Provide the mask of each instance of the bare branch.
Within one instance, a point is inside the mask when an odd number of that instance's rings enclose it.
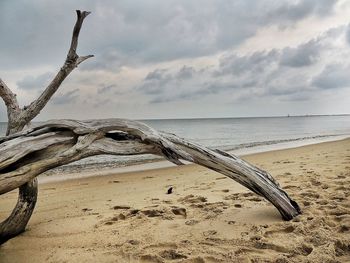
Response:
[[[76,51],[78,43],[79,34],[84,20],[91,12],[76,10],[77,16],[77,20],[73,30],[72,40],[71,41],[71,45],[67,56],[67,60],[72,60],[77,58],[78,57]]]
[[[0,96],[4,101],[8,111],[18,111],[20,110],[18,102],[16,96],[17,95],[13,93],[2,80],[0,77]]]
[[[37,116],[57,90],[68,75],[81,63],[87,59],[93,57],[93,55],[83,56],[79,57],[76,52],[80,30],[82,26],[84,20],[91,12],[77,10],[77,19],[73,31],[71,43],[66,59],[64,64],[51,82],[46,88],[40,96],[27,107],[26,106],[21,114],[20,119],[23,126],[28,123]]]
[[[76,66],[77,66],[81,63],[89,58],[94,57],[94,55],[88,55],[86,56],[79,56],[76,62]]]
[[[6,134],[8,135],[13,132],[16,132],[22,129],[24,126],[19,129],[15,127],[18,126],[18,117],[21,112],[16,96],[7,86],[0,78],[0,96],[4,101],[7,108],[8,123],[7,130]]]

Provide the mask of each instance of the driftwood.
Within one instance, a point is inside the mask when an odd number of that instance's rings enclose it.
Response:
[[[221,173],[243,185],[257,194],[264,197],[276,207],[284,220],[289,220],[301,213],[297,203],[290,199],[287,194],[269,174],[235,156],[219,150],[212,150],[194,143],[189,142],[172,134],[157,131],[140,122],[122,119],[108,119],[104,120],[77,121],[73,120],[53,120],[36,127],[0,139],[0,195],[22,186],[47,170],[90,156],[103,154],[120,155],[133,155],[149,153],[162,156],[176,164],[181,165],[183,160],[196,163]]]
[[[45,171],[86,157],[101,154],[124,155],[134,155],[148,153],[159,155],[178,165],[182,164],[181,160],[185,160],[199,164],[221,173],[229,177],[270,201],[280,212],[283,219],[289,220],[301,213],[297,204],[282,190],[274,179],[266,172],[230,154],[217,150],[212,150],[179,138],[174,135],[156,131],[140,122],[118,119],[82,121],[66,120],[49,121],[37,127],[22,131],[25,126],[38,115],[58,89],[66,77],[81,63],[93,55],[78,56],[76,52],[80,30],[85,19],[89,12],[77,10],[77,19],[73,31],[70,47],[64,64],[51,82],[44,90],[41,95],[28,106],[20,107],[15,95],[0,78],[0,96],[4,101],[7,108],[8,124],[6,137],[0,138],[0,195],[19,187],[19,195],[17,203],[10,216],[0,224],[0,244],[24,231],[35,207],[38,189],[36,177]]]
[[[77,19],[73,31],[70,47],[64,64],[48,86],[44,90],[40,96],[29,105],[22,108],[20,107],[15,94],[8,88],[0,77],[0,96],[4,101],[7,109],[8,125],[6,135],[9,135],[22,130],[25,126],[29,124],[31,120],[35,118],[45,106],[67,76],[81,63],[93,55],[83,56],[78,56],[76,52],[78,44],[79,33],[84,20],[91,12],[81,11],[77,10]],[[10,216],[4,221],[0,223],[0,236],[7,239],[15,236],[24,231],[27,224],[31,216],[36,204],[38,188],[36,179],[32,179],[34,180],[21,186],[19,190],[19,195],[17,203]]]

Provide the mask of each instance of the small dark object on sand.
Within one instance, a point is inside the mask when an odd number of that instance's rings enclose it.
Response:
[[[167,194],[171,194],[173,190],[173,187],[171,187],[167,190]]]

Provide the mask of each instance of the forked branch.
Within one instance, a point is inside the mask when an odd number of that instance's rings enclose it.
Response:
[[[76,52],[77,48],[80,31],[84,20],[91,12],[77,10],[77,19],[73,31],[70,47],[64,64],[51,82],[46,88],[40,96],[21,112],[21,120],[25,123],[27,123],[37,116],[57,90],[68,75],[81,63],[87,59],[93,57],[93,55],[82,56],[78,56]]]

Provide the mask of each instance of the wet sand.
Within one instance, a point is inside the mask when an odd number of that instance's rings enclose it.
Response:
[[[4,244],[0,249],[0,262],[197,262],[350,262],[350,139],[329,142],[295,148],[248,155],[243,158],[270,172],[299,204],[303,211],[302,215],[289,222],[283,221],[275,208],[270,204],[233,181],[219,174],[196,165],[191,165],[68,180],[41,184],[37,206],[26,232]],[[0,197],[0,219],[5,218],[13,207],[18,195],[15,191]],[[173,187],[173,194],[166,194],[169,187]]]

